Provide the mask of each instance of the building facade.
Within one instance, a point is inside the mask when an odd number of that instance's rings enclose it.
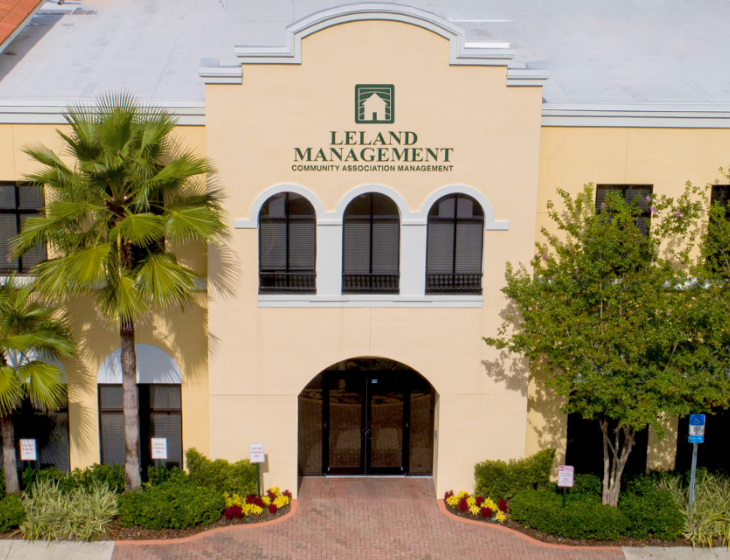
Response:
[[[543,89],[551,76],[546,69],[513,66],[515,51],[506,43],[469,41],[459,25],[419,9],[385,3],[337,7],[305,17],[289,27],[283,47],[235,47],[236,64],[200,61],[205,101],[168,107],[180,115],[179,141],[214,161],[225,197],[229,238],[219,247],[184,247],[177,254],[207,280],[196,306],[156,315],[137,331],[143,448],[150,436],[167,437],[171,464],[183,464],[183,450],[192,447],[214,458],[247,459],[249,443],[265,443],[264,482],[296,489],[298,475],[433,475],[437,492],[473,486],[473,465],[481,460],[521,458],[554,446],[561,461],[570,453],[569,438],[588,429],[560,413],[561,400],[546,390],[528,363],[488,349],[481,337],[495,335],[508,302],[501,292],[506,262],[529,262],[543,226],[550,229],[546,205],[559,187],[576,194],[585,184],[677,195],[688,179],[697,185],[714,181],[730,156],[730,110],[621,106],[545,106]],[[98,462],[124,462],[118,336],[99,321],[88,298],[69,303],[76,336],[82,347],[80,358],[64,363],[69,385],[69,407],[60,413],[48,461],[69,469]],[[21,107],[8,103],[0,112],[0,169],[8,237],[22,225],[22,216],[42,205],[21,182],[33,168],[22,147],[40,142],[57,149],[60,111],[42,103]],[[676,459],[678,421],[674,418],[664,441],[647,432],[639,468],[673,468]],[[32,262],[13,262],[8,267],[26,273]],[[582,460],[574,445],[572,462]]]

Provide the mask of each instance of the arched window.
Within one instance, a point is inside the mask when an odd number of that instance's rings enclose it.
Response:
[[[471,197],[463,194],[452,194],[439,199],[431,208],[428,215],[426,293],[435,294],[439,293],[482,294],[482,262],[484,227],[484,213],[477,201]]]
[[[316,249],[316,218],[313,206],[306,198],[294,193],[280,193],[269,198],[262,207],[259,218],[259,268],[260,274],[259,293],[295,292],[302,293],[316,293],[316,273],[315,269]]]
[[[343,221],[343,260],[342,293],[399,293],[399,258],[400,216],[395,202],[387,196],[377,193],[366,193],[353,199],[346,208]]]

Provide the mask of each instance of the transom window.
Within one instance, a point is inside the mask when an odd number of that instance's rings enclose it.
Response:
[[[599,214],[604,208],[610,193],[615,192],[622,193],[626,204],[631,205],[635,200],[642,213],[637,217],[636,222],[637,226],[643,235],[647,235],[651,217],[651,201],[646,199],[652,197],[653,185],[598,185],[596,191],[596,209]]]
[[[28,216],[37,216],[44,207],[44,194],[42,188],[28,185],[20,185],[13,183],[0,183],[0,272],[5,273],[15,272],[20,273],[26,273],[36,264],[46,259],[46,250],[44,246],[38,246],[26,253],[20,258],[10,259],[10,242],[21,230]]]
[[[294,193],[280,193],[269,198],[262,207],[259,218],[259,293],[276,293],[287,292],[316,293],[316,219],[313,206],[306,198]]]
[[[455,293],[482,294],[482,263],[484,228],[484,214],[482,208],[472,197],[462,194],[452,194],[439,199],[430,209],[428,217],[427,250],[426,293]]]
[[[393,200],[381,193],[366,193],[353,199],[346,208],[343,220],[343,260],[342,293],[399,293],[399,264],[400,218],[397,206]]]

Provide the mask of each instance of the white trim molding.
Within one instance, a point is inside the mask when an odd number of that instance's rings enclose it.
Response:
[[[242,69],[240,65],[233,66],[227,65],[220,65],[219,59],[203,58],[200,62],[198,71],[200,76],[206,84],[242,84]]]
[[[435,191],[429,195],[423,204],[419,213],[419,218],[422,222],[427,223],[428,214],[433,204],[443,197],[452,194],[464,194],[472,197],[480,204],[484,213],[485,221],[485,230],[496,231],[507,231],[509,226],[509,221],[505,220],[494,220],[494,211],[490,201],[482,192],[472,187],[458,184],[443,187]]]
[[[451,295],[417,296],[395,295],[345,295],[335,296],[313,295],[258,295],[258,308],[278,308],[282,307],[307,308],[448,308],[483,308],[483,295]]]
[[[716,128],[725,129],[730,128],[730,105],[668,105],[616,104],[610,105],[588,104],[553,104],[547,103],[542,105],[542,127],[623,127],[646,128]]]
[[[322,203],[315,193],[303,186],[292,183],[281,183],[268,188],[261,193],[254,201],[251,207],[249,218],[245,219],[235,219],[234,225],[236,229],[254,229],[258,228],[258,222],[261,209],[266,201],[274,195],[289,192],[298,194],[307,199],[313,206],[318,225],[325,219],[326,212]]]
[[[93,100],[77,99],[73,100],[59,99],[21,99],[15,100],[5,99],[0,101],[0,124],[68,124],[63,115],[70,106],[87,103],[93,106]],[[165,101],[152,103],[156,106],[166,110],[178,117],[178,125],[189,126],[203,126],[205,122],[205,101]],[[147,100],[139,100],[144,104]]]
[[[504,43],[466,43],[464,29],[432,13],[412,7],[394,4],[376,3],[364,3],[340,6],[318,12],[294,23],[287,28],[287,45],[280,47],[238,46],[233,50],[243,64],[301,64],[301,39],[326,28],[346,23],[360,21],[394,21],[414,25],[436,33],[450,41],[450,65],[486,65],[506,66],[515,57],[515,51]]]
[[[490,201],[481,191],[467,185],[457,184],[442,187],[433,192],[427,197],[420,210],[414,212],[410,211],[404,198],[395,190],[390,187],[379,184],[367,184],[356,187],[347,192],[340,200],[334,212],[326,212],[322,203],[314,192],[303,186],[291,183],[281,183],[268,188],[258,195],[252,204],[248,218],[240,219],[235,219],[234,225],[235,229],[257,229],[260,211],[263,205],[270,197],[280,193],[291,192],[298,194],[309,200],[314,208],[318,226],[337,226],[341,227],[345,210],[349,203],[359,195],[371,192],[377,192],[391,198],[399,208],[402,226],[412,226],[427,225],[428,213],[432,205],[439,199],[450,194],[465,194],[477,200],[482,207],[485,215],[485,230],[507,231],[509,226],[509,220],[494,220],[494,210]]]

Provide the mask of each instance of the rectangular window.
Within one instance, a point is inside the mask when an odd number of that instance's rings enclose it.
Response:
[[[28,217],[37,215],[44,209],[44,193],[41,187],[11,183],[0,183],[0,273],[26,273],[36,264],[46,259],[46,252],[45,247],[36,247],[18,259],[10,259],[10,242],[21,230]]]
[[[635,201],[642,212],[637,218],[637,226],[645,236],[648,232],[651,214],[651,201],[646,199],[652,197],[653,185],[598,185],[596,191],[596,209],[599,214],[602,210],[610,192],[619,192],[623,194],[625,202],[630,205]]]
[[[181,385],[157,385],[139,384],[138,391],[140,434],[140,459],[143,477],[146,475],[147,467],[155,462],[151,459],[150,438],[167,438],[168,461],[162,461],[163,466],[182,468],[183,444],[182,446]],[[122,385],[99,385],[100,446],[102,464],[124,463],[126,447],[124,433],[123,394]]]
[[[68,409],[67,404],[57,411],[45,413],[36,409],[26,399],[13,414],[14,434],[17,448],[20,439],[32,439],[36,440],[37,455],[39,468],[53,467],[61,471],[68,472],[70,468]],[[16,455],[18,470],[23,471],[28,463],[21,461],[19,451]]]
[[[725,209],[725,219],[730,218],[730,213],[727,211],[730,210],[730,185],[713,185],[711,193],[711,205],[715,205],[717,203]]]

